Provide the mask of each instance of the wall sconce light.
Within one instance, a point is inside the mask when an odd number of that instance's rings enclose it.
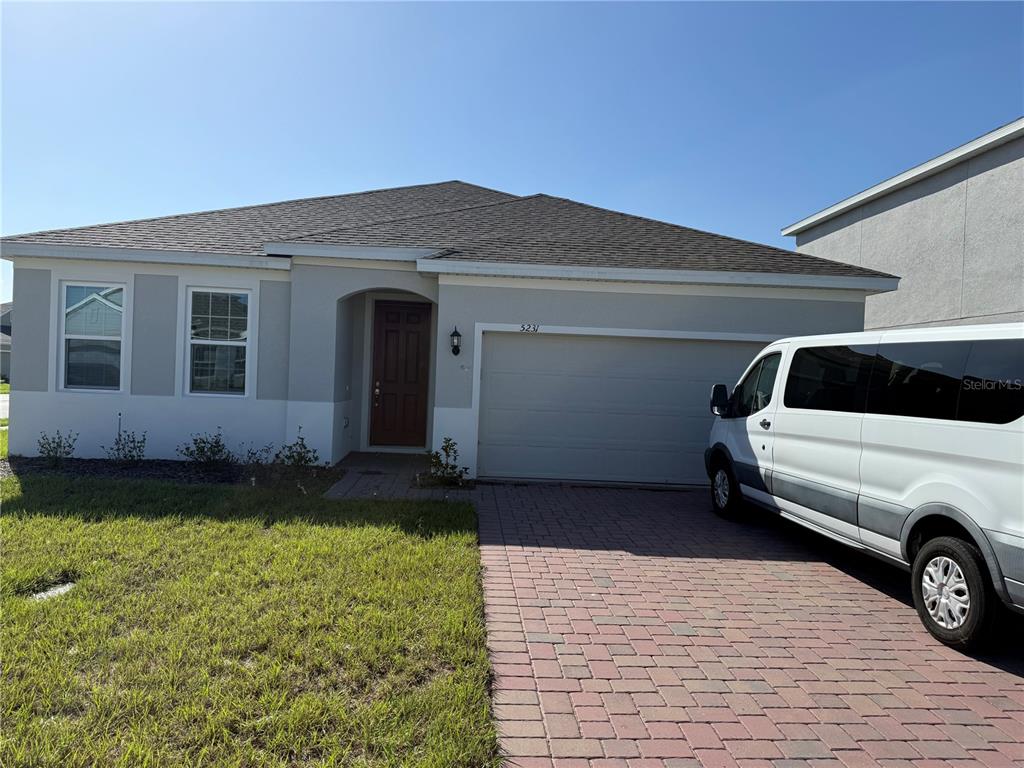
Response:
[[[461,335],[456,327],[450,335],[451,345],[451,350],[453,355],[458,356],[461,350]]]

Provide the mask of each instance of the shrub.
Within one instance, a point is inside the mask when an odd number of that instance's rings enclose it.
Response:
[[[292,443],[285,443],[274,457],[274,463],[293,468],[300,468],[316,466],[320,463],[318,452],[307,445],[301,434],[301,425],[298,429],[296,440]]]
[[[258,447],[251,444],[243,450],[241,446],[236,456],[237,460],[240,464],[249,467],[260,467],[269,463],[271,455],[273,451],[273,443]]]
[[[176,452],[188,461],[205,466],[211,466],[224,465],[236,463],[236,458],[225,445],[220,426],[214,434],[206,433],[192,434],[190,442],[180,445]]]
[[[147,433],[143,432],[139,437],[135,432],[122,430],[121,423],[121,414],[118,413],[118,430],[113,445],[109,447],[103,446],[109,460],[117,461],[130,466],[139,464],[145,457]]]
[[[461,486],[465,484],[468,467],[458,465],[458,459],[459,455],[456,441],[449,437],[444,437],[439,451],[427,451],[430,462],[430,470],[429,475],[430,479],[441,484]]]
[[[44,432],[40,433],[38,444],[39,454],[46,459],[51,466],[59,466],[64,460],[72,457],[79,433],[68,432],[65,436],[58,430],[53,437]]]

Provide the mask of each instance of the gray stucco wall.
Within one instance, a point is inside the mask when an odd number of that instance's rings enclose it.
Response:
[[[896,274],[902,278],[898,291],[867,297],[865,323],[866,329],[915,325],[1024,321],[1024,139],[1016,139],[825,222],[797,236],[797,251]]]
[[[295,264],[291,271],[292,294],[297,298],[291,305],[288,394],[290,401],[335,402],[337,334],[351,332],[340,325],[345,315],[339,315],[338,301],[359,292],[376,289],[409,291],[436,302],[437,282],[433,276],[423,276],[412,270],[371,269]]]
[[[541,325],[719,332],[723,333],[796,335],[863,330],[863,302],[859,300],[794,299],[650,294],[622,294],[584,291],[441,285],[439,289],[439,314],[436,333],[437,371],[435,382],[435,406],[463,408],[471,406],[475,323],[536,323]],[[461,355],[455,357],[449,353],[449,334],[456,325],[463,335]]]
[[[12,337],[11,364],[12,390],[43,391],[50,389],[50,367],[51,270],[14,267],[13,290],[19,304],[18,313],[18,331]]]
[[[131,393],[137,395],[173,396],[175,392],[175,376],[177,352],[177,338],[178,280],[177,276],[136,274],[133,288]]]
[[[257,399],[288,399],[289,376],[288,372],[289,362],[291,284],[283,281],[261,280],[259,290],[259,310],[257,372]]]

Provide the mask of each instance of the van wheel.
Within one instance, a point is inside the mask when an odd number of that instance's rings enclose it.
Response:
[[[959,538],[943,536],[928,540],[917,553],[912,567],[912,588],[914,603],[921,620],[932,635],[944,644],[962,651],[975,649],[984,643],[995,607],[988,581],[984,573],[980,554],[973,545]]]
[[[743,502],[739,487],[727,462],[721,459],[713,467],[711,479],[711,500],[714,511],[721,516],[729,518],[736,518],[743,506]]]

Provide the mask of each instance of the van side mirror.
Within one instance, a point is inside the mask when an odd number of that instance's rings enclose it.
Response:
[[[723,416],[727,410],[729,399],[728,390],[725,384],[714,384],[711,393],[710,409],[713,414],[717,416]]]

